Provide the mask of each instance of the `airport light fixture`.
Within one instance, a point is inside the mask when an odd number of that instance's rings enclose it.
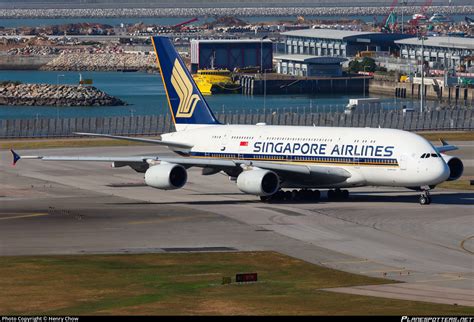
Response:
[[[407,0],[403,0],[402,3],[402,7],[401,14],[402,18],[401,25],[401,33],[404,34],[404,9],[407,5],[408,1]]]
[[[424,94],[425,96],[424,89],[424,40],[427,40],[428,38],[422,34],[418,36],[418,39],[421,40],[421,79],[420,98],[420,114],[423,113],[424,109]]]
[[[264,89],[264,94],[263,107],[264,115],[266,115],[266,71],[263,67],[263,40],[268,38],[268,36],[266,35],[261,38],[260,59],[261,57],[261,74],[263,71]]]
[[[364,73],[363,78],[363,96],[365,99],[366,95],[366,77],[367,75],[365,74],[366,70],[367,67],[371,67],[369,66],[363,66]]]

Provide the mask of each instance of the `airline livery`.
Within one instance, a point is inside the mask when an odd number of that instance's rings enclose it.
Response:
[[[328,199],[342,199],[348,197],[348,191],[343,188],[371,186],[405,187],[421,191],[420,204],[428,204],[432,201],[428,190],[445,181],[458,179],[463,174],[463,163],[459,158],[442,154],[458,148],[442,141],[442,146],[436,147],[419,135],[401,130],[374,128],[272,126],[261,123],[254,125],[231,125],[219,123],[198,89],[185,65],[167,37],[152,37],[153,42],[176,132],[163,134],[160,140],[87,133],[76,134],[137,141],[166,146],[177,153],[176,157],[145,156],[113,157],[20,156],[12,150],[15,164],[20,158],[37,159],[45,161],[96,161],[111,162],[114,167],[129,166],[144,175],[146,184],[155,188],[168,190],[182,188],[187,182],[187,168],[200,167],[204,176],[222,172],[228,175],[242,192],[259,196],[263,200],[316,200],[320,197],[319,188],[329,189]]]

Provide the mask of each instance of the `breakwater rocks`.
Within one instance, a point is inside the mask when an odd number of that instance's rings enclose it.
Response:
[[[127,105],[124,101],[109,95],[94,87],[90,86],[62,85],[38,84],[26,84],[4,83],[0,85],[0,105],[36,106],[110,106]]]
[[[199,17],[232,15],[241,17],[256,16],[314,16],[318,15],[327,16],[379,15],[384,15],[390,13],[390,4],[388,0],[385,5],[381,4],[377,6],[352,6],[352,3],[346,6],[334,7],[292,6],[290,3],[286,5],[290,7],[276,7],[266,6],[259,3],[259,7],[247,7],[239,6],[240,2],[236,2],[235,7],[227,7],[216,4],[215,7],[185,8],[119,8],[63,9],[0,9],[0,18],[49,18],[82,17],[98,18],[109,17]],[[474,11],[474,6],[470,5],[460,5],[458,6],[432,6],[428,8],[427,13],[431,14],[435,12],[449,14],[470,14]],[[421,7],[410,5],[403,8],[405,14],[420,13]],[[397,8],[397,12],[400,13],[400,8]]]
[[[156,61],[155,54],[151,55],[128,53],[93,53],[75,52],[68,53],[64,52],[56,58],[49,62],[40,69],[45,70],[78,71],[115,71],[124,69],[129,70],[142,70],[140,71],[156,70]]]

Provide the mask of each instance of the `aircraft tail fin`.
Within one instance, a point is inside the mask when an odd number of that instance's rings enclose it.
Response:
[[[187,69],[181,58],[175,49],[170,39],[166,37],[157,36],[151,38],[155,51],[170,109],[175,126],[178,131],[185,128],[189,125],[210,125],[219,123],[206,102],[195,83],[190,73]]]

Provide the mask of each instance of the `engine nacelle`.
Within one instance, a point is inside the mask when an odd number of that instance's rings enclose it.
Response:
[[[181,165],[165,163],[162,163],[157,165],[151,166],[145,173],[145,183],[149,186],[159,189],[167,190],[171,190],[178,189],[184,186],[187,181],[187,172],[185,168]]]
[[[451,181],[459,179],[462,175],[464,170],[464,166],[462,161],[457,157],[442,154],[442,156],[444,160],[448,166],[450,171],[450,175],[447,181]]]
[[[268,196],[272,195],[277,192],[280,187],[279,179],[278,175],[274,172],[269,170],[256,169],[254,170],[243,171],[237,178],[237,185],[239,189],[243,192],[250,194],[261,196]]]

